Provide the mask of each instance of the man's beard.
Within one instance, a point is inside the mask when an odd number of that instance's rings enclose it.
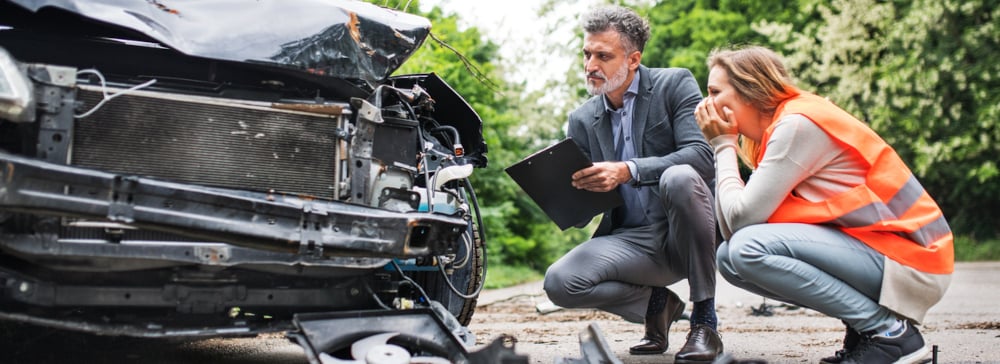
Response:
[[[603,95],[617,89],[623,85],[628,74],[628,63],[623,63],[621,66],[609,80],[601,71],[595,71],[587,76],[600,76],[604,81],[602,86],[598,87],[593,85],[589,78],[586,84],[586,88],[589,94],[594,96],[599,95]]]

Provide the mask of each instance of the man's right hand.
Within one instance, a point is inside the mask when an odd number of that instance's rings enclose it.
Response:
[[[619,185],[627,182],[631,180],[631,174],[627,165],[625,162],[596,162],[592,166],[579,170],[572,175],[572,185],[577,188],[595,192],[606,192],[614,189]]]

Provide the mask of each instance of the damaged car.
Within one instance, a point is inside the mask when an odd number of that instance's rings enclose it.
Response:
[[[454,362],[493,362],[510,351],[468,352],[471,334],[467,330],[485,274],[485,253],[478,204],[468,176],[488,163],[480,116],[436,74],[392,75],[430,34],[431,22],[421,17],[356,1],[206,1],[188,2],[101,0],[3,0],[0,7],[0,319],[104,335],[162,338],[249,336],[267,332],[289,332],[315,363],[328,356],[351,361],[349,350],[360,342],[394,343],[410,352]]]

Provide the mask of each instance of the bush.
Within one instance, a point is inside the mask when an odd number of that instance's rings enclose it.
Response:
[[[955,241],[955,261],[993,261],[1000,260],[1000,240],[995,239],[991,240],[978,241],[968,236],[956,236]]]
[[[487,267],[488,271],[486,276],[485,289],[494,289],[512,286],[523,283],[535,281],[542,279],[544,275],[534,269],[526,266],[510,265],[492,265]]]

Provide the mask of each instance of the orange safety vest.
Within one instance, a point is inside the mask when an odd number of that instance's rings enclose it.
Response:
[[[771,125],[765,132],[761,141],[762,149],[758,156],[759,163],[778,119],[786,115],[800,114],[810,119],[839,144],[851,150],[869,166],[864,184],[823,201],[811,202],[790,193],[767,221],[773,223],[790,222],[833,225],[893,260],[922,272],[936,274],[950,274],[954,269],[953,234],[940,209],[895,151],[869,127],[845,111],[819,96],[803,93],[784,102],[778,107]]]

